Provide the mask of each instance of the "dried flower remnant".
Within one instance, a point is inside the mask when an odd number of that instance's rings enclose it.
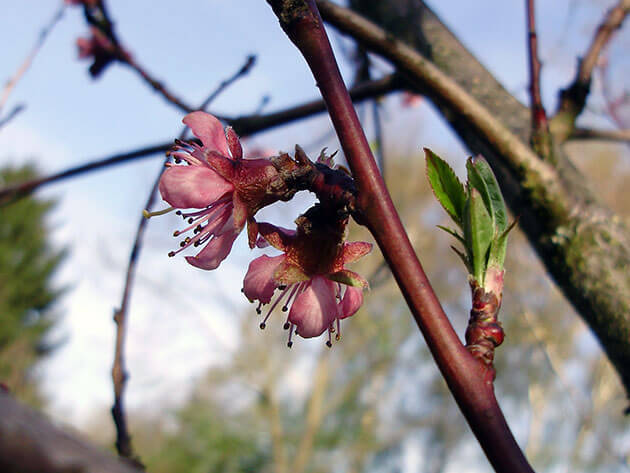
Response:
[[[197,111],[187,115],[183,121],[202,143],[177,141],[168,154],[174,158],[175,164],[169,163],[160,180],[159,187],[162,198],[172,206],[168,210],[150,214],[146,211],[145,216],[151,216],[175,209],[189,223],[186,228],[174,232],[175,238],[191,230],[193,235],[185,238],[180,244],[181,249],[168,253],[172,256],[190,247],[206,246],[195,256],[187,256],[186,260],[193,266],[207,270],[215,269],[227,257],[237,236],[248,222],[250,246],[254,246],[257,234],[257,227],[253,216],[261,208],[278,199],[270,193],[270,188],[279,188],[278,173],[269,159],[244,159],[239,138],[231,128],[224,129],[217,118],[204,112]],[[198,209],[189,211],[183,209]]]
[[[91,27],[90,32],[91,36],[88,38],[77,38],[78,55],[80,59],[93,59],[93,62],[89,69],[91,76],[95,78],[99,76],[109,64],[118,59],[122,58],[126,60],[130,60],[130,54],[122,49],[117,48],[109,38],[101,31],[95,27]]]
[[[343,234],[347,221],[331,223],[324,220],[320,206],[315,206],[296,220],[297,231],[286,230],[266,223],[259,224],[259,230],[264,240],[284,253],[274,257],[264,255],[251,261],[244,282],[243,292],[250,301],[259,301],[257,312],[261,314],[263,305],[271,304],[260,326],[264,328],[273,311],[282,303],[282,312],[289,312],[283,328],[289,329],[288,346],[292,346],[294,333],[305,338],[317,337],[328,331],[328,346],[332,345],[332,334],[336,333],[336,339],[340,339],[340,320],[354,315],[363,302],[363,289],[368,286],[367,281],[358,274],[345,268],[345,265],[355,261],[371,251],[372,244],[364,242],[343,242]],[[281,292],[274,295],[276,288]]]

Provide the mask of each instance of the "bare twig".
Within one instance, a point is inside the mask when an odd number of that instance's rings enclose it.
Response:
[[[572,133],[568,138],[570,140],[596,140],[617,141],[630,143],[630,130],[605,130],[582,128],[579,127],[574,129]]]
[[[204,110],[213,102],[215,98],[223,92],[223,91],[237,80],[242,77],[249,73],[249,72],[256,62],[256,55],[249,55],[246,59],[245,63],[241,67],[238,71],[228,78],[221,82],[217,88],[205,99],[199,107],[199,110]]]
[[[24,406],[0,389],[0,470],[4,473],[63,473],[80,472],[101,473],[139,473],[137,469],[75,436],[65,432],[38,413]]]
[[[500,472],[533,472],[515,441],[494,396],[491,373],[466,351],[445,314],[427,278],[405,231],[378,169],[342,78],[314,0],[267,0],[271,5],[284,31],[301,52],[310,68],[326,103],[332,121],[354,177],[357,190],[356,206],[358,219],[369,228],[385,257],[420,329],[450,389],[493,466]],[[387,41],[391,43],[391,35],[385,35]],[[396,42],[396,49],[400,50],[403,46]]]
[[[532,124],[535,131],[543,130],[547,128],[547,119],[545,110],[542,103],[540,81],[540,72],[541,66],[538,54],[537,43],[537,37],[535,19],[535,7],[534,0],[526,0],[528,32],[528,46],[529,64],[530,86],[530,96],[532,115]]]
[[[84,4],[84,13],[86,20],[91,27],[95,28],[106,37],[111,44],[111,52],[108,48],[108,59],[104,62],[106,63],[114,59],[130,67],[139,74],[142,79],[154,90],[160,94],[163,98],[183,111],[189,113],[195,109],[180,99],[165,86],[164,83],[155,78],[129,54],[122,44],[115,31],[104,0],[99,0],[96,5]],[[102,69],[98,67],[92,74],[97,75]]]
[[[535,7],[534,0],[526,0],[527,19],[528,29],[528,45],[530,88],[531,114],[532,128],[531,143],[533,148],[542,157],[546,159],[550,159],[552,149],[546,112],[542,103],[540,77],[540,72],[541,66],[538,54],[538,48],[535,17]]]
[[[57,23],[62,18],[65,6],[63,4],[55,13],[47,26],[43,28],[38,37],[34,46],[14,75],[9,79],[4,88],[0,100],[0,111],[3,108],[11,92],[32,63],[35,57],[43,45],[49,34]]]
[[[57,173],[0,189],[0,205],[4,205],[16,199],[24,196],[45,185],[61,181],[65,179],[83,174],[94,170],[103,169],[110,166],[124,163],[129,161],[148,157],[155,154],[166,152],[173,143],[168,142],[142,148],[132,151],[115,155],[70,168]]]
[[[4,205],[18,198],[29,194],[40,187],[72,177],[96,170],[165,152],[173,145],[169,142],[161,143],[128,152],[114,155],[109,157],[70,168],[55,174],[0,189],[0,205]],[[297,120],[308,117],[326,110],[325,103],[321,100],[316,100],[278,112],[274,112],[264,115],[256,115],[233,118],[221,117],[242,137],[250,136],[256,133]],[[403,80],[397,74],[393,74],[358,86],[351,91],[352,99],[359,101],[386,94],[399,89],[403,86]]]
[[[602,50],[610,40],[613,34],[623,23],[630,10],[630,0],[619,0],[616,6],[609,10],[603,20],[598,27],[590,45],[583,58],[579,60],[577,73],[575,78],[568,88],[561,90],[559,107],[550,124],[551,129],[554,135],[563,141],[570,136],[576,120],[585,107],[587,97],[590,91],[592,73]]]
[[[7,124],[26,108],[27,107],[23,104],[18,104],[4,117],[0,119],[0,128],[1,128]]]

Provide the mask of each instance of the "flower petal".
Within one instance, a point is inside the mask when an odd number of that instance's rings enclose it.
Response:
[[[193,134],[203,142],[205,148],[209,150],[215,150],[225,156],[229,156],[226,137],[221,123],[217,118],[210,114],[200,111],[196,111],[189,114],[182,120],[191,130]]]
[[[348,286],[339,307],[340,311],[338,318],[343,319],[354,315],[363,303],[363,289],[356,287]]]
[[[216,269],[227,256],[231,250],[233,244],[238,234],[234,232],[228,232],[217,236],[214,236],[201,252],[197,255],[193,257],[189,256],[186,257],[187,262],[192,265],[201,269],[208,270]]]
[[[234,186],[208,167],[202,166],[171,166],[163,172],[159,184],[159,188],[162,198],[175,208],[203,208],[213,203],[229,192],[233,190]]]
[[[281,255],[274,257],[263,255],[253,260],[250,264],[243,283],[243,291],[245,295],[250,301],[257,300],[265,304],[270,302],[274,291],[277,285],[273,279],[273,275],[277,268],[283,261],[285,257]]]
[[[326,331],[333,321],[337,318],[338,312],[335,295],[335,283],[332,282],[321,276],[315,276],[310,282],[305,290],[297,297],[293,303],[290,311],[288,320],[297,326],[297,332],[301,337],[308,338],[319,336]]]

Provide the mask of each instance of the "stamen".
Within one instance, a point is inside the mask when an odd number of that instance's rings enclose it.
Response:
[[[294,286],[286,302],[282,308],[282,312],[287,312],[290,304],[292,300],[300,285],[301,284],[290,285]]]
[[[263,304],[261,303],[263,302],[259,302],[259,303],[256,309],[257,314],[259,314],[260,315],[262,311],[261,308]]]
[[[329,327],[328,334],[328,339],[326,343],[326,345],[328,348],[332,347],[331,335],[331,331]]]
[[[293,345],[292,337],[295,325],[293,324],[291,324],[289,334],[287,345],[290,349]]]
[[[340,321],[340,319],[336,319],[337,331],[337,332],[335,336],[336,341],[339,341],[341,338]]]
[[[266,323],[270,316],[273,311],[283,298],[286,293],[288,292],[289,288],[287,288],[278,296],[267,313],[262,323],[261,322],[261,327]]]
[[[148,219],[155,216],[163,215],[172,211],[175,210],[174,207],[169,207],[167,208],[162,210],[150,212],[146,209],[142,211],[143,216]]]

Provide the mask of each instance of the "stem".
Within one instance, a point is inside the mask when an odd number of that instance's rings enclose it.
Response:
[[[361,221],[370,229],[390,266],[415,319],[450,389],[494,468],[502,472],[533,472],[515,441],[494,396],[492,381],[487,378],[488,371],[467,352],[454,331],[434,293],[408,238],[378,169],[341,76],[320,16],[313,0],[268,0],[286,33],[304,56],[318,84],[345,154],[354,176],[358,191],[357,203]]]

